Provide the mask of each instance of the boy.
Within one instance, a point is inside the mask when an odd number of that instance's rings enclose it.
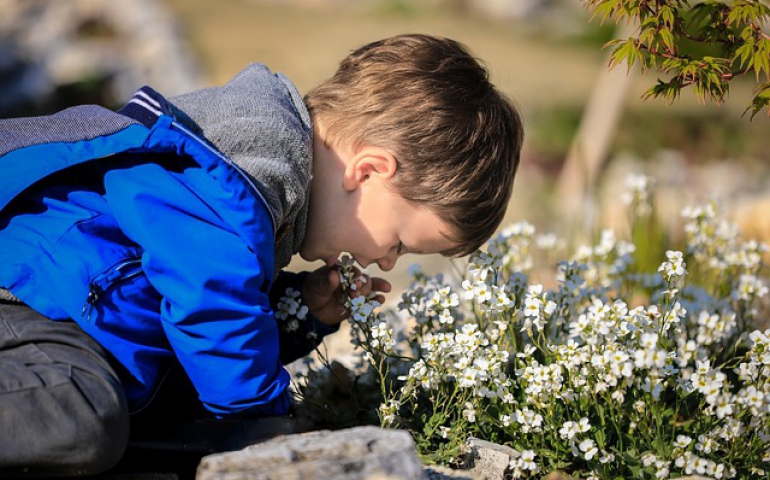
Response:
[[[343,293],[333,266],[341,252],[349,252],[362,267],[375,263],[387,272],[403,253],[469,254],[498,228],[508,203],[522,143],[522,125],[516,109],[489,83],[486,70],[456,41],[422,35],[401,35],[367,45],[345,58],[335,75],[302,98],[287,78],[252,64],[224,86],[167,99],[145,87],[117,114],[95,106],[78,107],[47,117],[0,122],[0,165],[5,173],[0,188],[0,278],[6,300],[0,307],[0,464],[3,473],[90,475],[111,467],[125,452],[130,414],[147,407],[171,367],[180,366],[206,410],[218,418],[285,414],[289,405],[287,363],[308,353],[324,335],[334,332],[346,314],[339,309]],[[280,328],[274,310],[289,287],[300,292],[309,314],[299,329]],[[322,260],[326,265],[311,274],[280,273],[295,252],[308,261]],[[359,285],[362,295],[390,291],[386,280],[374,278]]]

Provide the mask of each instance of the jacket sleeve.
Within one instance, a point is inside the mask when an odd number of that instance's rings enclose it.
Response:
[[[288,389],[290,379],[279,359],[278,330],[269,301],[272,260],[272,240],[263,241],[261,251],[253,251],[203,199],[199,190],[192,189],[185,181],[185,173],[168,171],[156,164],[145,164],[124,170],[112,170],[105,175],[106,196],[116,219],[127,236],[143,248],[142,266],[148,280],[162,297],[160,314],[163,327],[170,345],[195,387],[205,407],[218,415],[244,414],[277,415],[286,413],[290,404]],[[269,214],[264,210],[256,218],[266,226],[265,238],[272,238]]]
[[[324,337],[339,330],[339,324],[335,326],[326,325],[308,312],[303,319],[290,318],[278,320],[279,333],[280,355],[281,362],[286,365],[312,352],[322,341]],[[304,279],[308,272],[293,273],[281,271],[273,284],[270,294],[271,305],[274,311],[280,310],[280,304],[288,289],[292,289],[296,292],[301,292]]]

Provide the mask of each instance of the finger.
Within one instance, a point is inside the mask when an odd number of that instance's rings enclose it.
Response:
[[[383,292],[388,293],[393,289],[391,283],[384,279],[379,277],[374,277],[370,279],[371,289],[373,291],[379,291]]]
[[[306,276],[303,287],[303,291],[305,294],[309,294],[317,296],[328,296],[336,287],[333,285],[333,281],[330,277],[330,269],[323,267],[312,272]]]
[[[339,288],[341,283],[341,279],[339,271],[333,268],[328,268],[325,274],[325,288],[326,292],[332,292]]]
[[[364,284],[362,284],[360,280],[356,279],[351,285],[350,292],[350,296],[353,298],[363,295],[365,295],[366,292],[363,290]]]
[[[372,284],[368,275],[362,274],[357,277],[355,282],[356,288],[356,295],[368,295],[372,290]]]

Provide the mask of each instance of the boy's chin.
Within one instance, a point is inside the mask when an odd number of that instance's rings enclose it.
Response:
[[[336,264],[340,254],[334,255],[323,255],[319,253],[314,253],[309,251],[305,249],[301,249],[299,253],[300,257],[304,260],[308,262],[322,261],[327,267],[331,267]]]
[[[313,262],[320,259],[317,255],[314,255],[310,252],[303,248],[301,248],[299,252],[298,252],[300,256],[304,261],[309,262]]]

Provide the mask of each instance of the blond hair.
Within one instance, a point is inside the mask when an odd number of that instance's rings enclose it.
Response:
[[[481,247],[500,225],[509,202],[523,139],[522,119],[509,100],[490,83],[488,72],[462,44],[450,39],[426,35],[411,34],[392,37],[363,46],[344,59],[332,77],[309,92],[304,99],[314,121],[322,124],[326,143],[353,150],[365,145],[379,146],[391,152],[397,158],[398,168],[390,183],[408,202],[426,207],[444,221],[452,230],[450,237],[459,246],[442,254],[450,256],[466,255]]]

